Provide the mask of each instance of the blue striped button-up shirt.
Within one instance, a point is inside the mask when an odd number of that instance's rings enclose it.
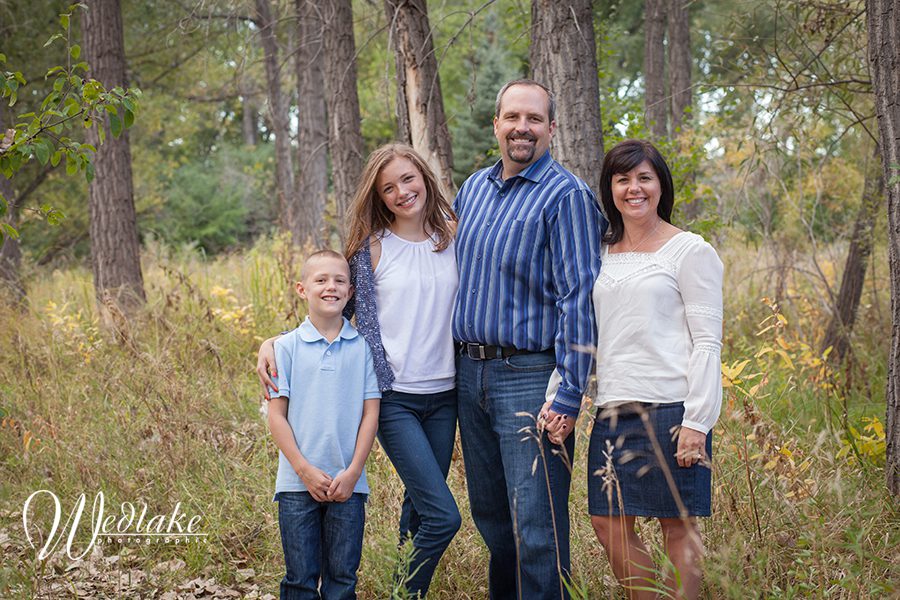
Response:
[[[592,363],[592,353],[596,336],[590,292],[600,269],[600,237],[606,225],[594,195],[583,181],[559,165],[548,153],[514,177],[502,181],[502,163],[480,170],[467,179],[456,196],[454,209],[459,217],[457,248],[459,287],[453,318],[453,335],[457,341],[514,347],[531,351],[554,349],[561,382],[555,397],[553,409],[564,414],[577,415]]]

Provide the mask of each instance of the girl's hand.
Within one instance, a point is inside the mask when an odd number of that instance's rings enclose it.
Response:
[[[258,360],[256,370],[258,376],[262,387],[263,395],[266,400],[271,400],[270,394],[270,390],[279,391],[269,374],[277,378],[274,346],[274,342],[279,336],[267,339],[262,343],[258,352]]]
[[[678,436],[676,455],[677,464],[681,467],[690,467],[697,463],[707,459],[705,451],[706,434],[700,432],[690,428],[682,426],[679,431]]]

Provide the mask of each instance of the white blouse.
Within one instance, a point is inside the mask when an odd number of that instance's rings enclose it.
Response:
[[[402,392],[416,394],[431,394],[455,388],[455,355],[451,327],[451,315],[458,285],[458,278],[454,242],[441,252],[434,252],[435,241],[431,239],[419,242],[408,241],[388,231],[381,234],[381,256],[374,272],[376,307],[381,336],[387,361],[395,377],[392,389]]]
[[[723,304],[723,265],[714,249],[698,235],[680,231],[655,252],[633,252],[610,254],[606,245],[603,249],[601,270],[593,289],[593,301],[598,332],[597,363],[597,406],[608,407],[627,402],[667,403],[684,402],[685,410],[682,425],[706,433],[714,426],[720,413],[722,393],[720,353],[722,342]]]

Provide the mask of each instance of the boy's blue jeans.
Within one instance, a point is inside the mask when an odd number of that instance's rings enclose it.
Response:
[[[415,553],[409,566],[410,577],[405,586],[412,597],[426,595],[436,566],[461,524],[461,518],[454,498],[446,482],[455,440],[457,416],[457,402],[455,390],[431,394],[412,394],[394,391],[387,392],[383,395],[380,407],[378,436],[380,443],[396,469],[406,488],[400,524],[401,541],[411,536]]]
[[[570,435],[565,443],[567,460],[561,458],[560,447],[549,442],[545,433],[540,438],[541,446],[533,436],[538,412],[544,402],[547,385],[556,363],[553,351],[516,355],[504,359],[474,360],[462,355],[457,362],[457,388],[459,403],[459,424],[471,509],[474,521],[490,552],[489,591],[491,600],[522,599],[534,600],[569,599],[562,580],[569,577],[570,563],[568,499],[571,475],[569,462],[573,457],[575,435]]]
[[[279,506],[279,523],[287,573],[280,584],[280,596],[282,600],[306,600],[310,599],[343,600],[356,598],[357,571],[360,564],[365,516],[366,494],[355,493],[345,502],[318,502],[307,492],[279,492],[276,496]]]

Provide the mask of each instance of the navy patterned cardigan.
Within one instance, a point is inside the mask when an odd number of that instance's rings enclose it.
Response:
[[[383,345],[377,316],[374,277],[372,268],[370,246],[367,238],[362,247],[349,261],[351,284],[355,287],[355,292],[345,307],[343,314],[349,320],[356,314],[356,327],[366,340],[372,353],[374,368],[381,392],[391,391],[394,380],[394,375],[387,361]]]

